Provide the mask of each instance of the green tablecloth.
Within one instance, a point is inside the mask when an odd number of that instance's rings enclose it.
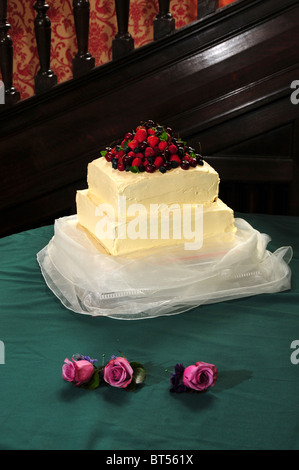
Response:
[[[53,225],[17,234],[0,240],[0,337],[2,349],[2,362],[0,357],[0,449],[92,449],[119,450],[272,449],[299,449],[298,405],[299,387],[299,364],[291,362],[291,353],[299,359],[290,343],[299,338],[299,218],[240,214],[259,231],[270,234],[272,240],[268,248],[272,251],[281,246],[291,245],[295,253],[290,265],[292,270],[292,290],[275,294],[265,294],[217,304],[206,305],[179,315],[138,321],[123,321],[100,317],[94,318],[73,313],[65,308],[45,285],[36,260],[36,253],[47,244],[53,234]],[[107,358],[122,351],[129,360],[139,360],[147,369],[146,383],[133,393],[111,387],[90,391],[76,388],[62,379],[61,368],[65,358],[80,353],[101,359],[103,354]],[[198,360],[216,364],[219,373],[216,385],[205,394],[173,394],[169,392],[169,375],[176,363],[192,364]]]

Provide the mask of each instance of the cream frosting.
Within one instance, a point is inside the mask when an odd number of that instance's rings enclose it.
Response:
[[[108,163],[105,158],[99,158],[89,163],[87,177],[88,187],[102,203],[107,203],[112,205],[115,211],[118,211],[118,199],[120,195],[126,198],[127,205],[136,203],[140,203],[148,208],[151,204],[160,203],[170,204],[177,203],[182,204],[186,203],[191,204],[212,202],[218,195],[219,185],[219,174],[205,161],[203,166],[198,166],[184,170],[178,168],[170,170],[167,174],[163,174],[158,171],[154,173],[143,172],[138,174],[129,172],[121,172],[112,168],[111,163]],[[119,212],[119,216],[124,215]]]
[[[218,198],[213,202],[207,202],[202,205],[203,212],[196,212],[200,205],[193,204],[188,206],[190,216],[190,224],[186,225],[188,234],[183,228],[185,204],[177,204],[174,210],[169,210],[169,206],[163,204],[158,207],[154,206],[153,215],[157,214],[158,218],[150,218],[151,213],[147,209],[143,212],[138,210],[125,218],[123,216],[119,217],[111,205],[109,209],[94,192],[87,189],[77,191],[77,210],[79,223],[89,231],[111,255],[126,255],[137,251],[166,246],[172,246],[185,244],[185,249],[198,249],[203,240],[218,235],[235,232],[234,215],[232,210]],[[163,232],[161,223],[167,220],[169,230]],[[195,214],[199,216],[197,225]],[[197,228],[200,228],[200,238],[198,233]]]

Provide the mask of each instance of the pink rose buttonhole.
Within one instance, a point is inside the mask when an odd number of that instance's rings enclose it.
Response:
[[[189,366],[185,368],[182,363],[175,366],[175,373],[171,377],[171,386],[170,391],[172,392],[179,393],[191,391],[202,392],[214,386],[217,379],[217,369],[215,365],[199,361],[194,364]]]

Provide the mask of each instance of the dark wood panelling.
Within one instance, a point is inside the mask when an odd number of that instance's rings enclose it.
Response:
[[[0,154],[1,176],[0,198],[1,236],[44,223],[44,214],[49,222],[74,207],[74,192],[77,182],[85,182],[87,162],[96,157],[102,146],[122,137],[125,132],[138,124],[140,120],[153,119],[168,125],[197,148],[200,141],[203,154],[217,158],[214,165],[219,172],[228,202],[233,208],[244,192],[250,196],[248,204],[240,205],[246,210],[273,212],[273,195],[279,186],[287,200],[279,209],[280,213],[299,214],[298,191],[295,179],[298,174],[298,131],[299,107],[290,103],[291,82],[299,77],[299,5],[297,0],[284,0],[283,4],[272,0],[254,0],[250,2],[238,0],[232,5],[176,31],[167,37],[133,51],[126,57],[95,68],[86,75],[54,87],[48,92],[28,99],[0,112]],[[274,159],[278,167],[269,180],[265,158]],[[259,203],[259,189],[264,187],[267,199],[272,198],[272,202],[267,205]],[[263,180],[248,180],[247,176],[258,170]],[[262,151],[254,148],[260,144]]]

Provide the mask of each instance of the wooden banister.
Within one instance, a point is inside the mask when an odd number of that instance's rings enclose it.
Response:
[[[153,28],[154,26],[154,33],[153,35],[155,41],[166,36],[175,30],[175,20],[169,10],[170,4],[170,0],[159,0],[159,11],[154,21]]]
[[[78,51],[73,60],[73,74],[74,78],[78,77],[86,73],[92,69],[95,65],[95,59],[88,50],[89,34],[90,6],[89,0],[73,0],[73,11],[75,26],[78,47]]]
[[[8,32],[11,27],[7,20],[7,0],[0,0],[0,69],[2,74],[2,78],[5,88],[5,104],[10,105],[14,104],[20,100],[20,94],[13,85],[13,42]]]
[[[128,31],[129,13],[130,7],[130,0],[115,0],[115,6],[117,19],[118,31],[113,39],[112,44],[112,60],[117,59],[122,57],[126,55],[134,49],[134,40],[131,35]]]
[[[51,69],[50,67],[51,45],[51,22],[47,14],[47,12],[50,7],[45,0],[37,0],[33,7],[36,11],[37,15],[34,21],[35,33],[40,64],[40,68],[35,78],[35,94],[41,93],[51,88],[57,84],[57,77]]]

